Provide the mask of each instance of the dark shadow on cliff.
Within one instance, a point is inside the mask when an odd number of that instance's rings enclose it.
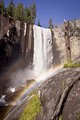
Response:
[[[10,22],[10,26],[7,30],[8,33],[9,31],[9,36],[6,32],[6,34],[3,34],[2,38],[0,40],[0,85],[1,83],[0,90],[0,96],[4,94],[5,94],[5,93],[7,89],[8,88],[13,86],[13,82],[11,78],[12,74],[17,72],[17,71],[21,70],[25,71],[23,70],[28,66],[30,65],[28,64],[32,62],[30,62],[32,59],[33,54],[32,50],[33,48],[31,45],[32,49],[27,53],[26,54],[27,45],[28,44],[27,41],[29,42],[28,37],[28,32],[26,29],[26,35],[24,39],[24,36],[23,29],[20,30],[23,30],[19,32],[21,33],[19,37],[16,29],[15,22],[11,20]],[[21,47],[22,41],[24,45],[22,46]],[[22,24],[22,27],[24,27],[24,24]],[[17,85],[20,85],[20,83],[17,83]],[[32,42],[32,37],[31,40]],[[24,55],[23,53],[24,51]]]
[[[7,67],[12,64],[15,60],[19,58],[21,54],[21,48],[19,43],[15,41],[15,38],[10,38],[5,35],[6,36],[2,36],[4,37],[0,40],[0,72],[2,72],[3,71],[5,67]]]
[[[59,52],[58,47],[56,42],[56,38],[54,36],[54,32],[52,30],[52,34],[53,44],[53,67],[55,67],[61,64],[60,51]]]

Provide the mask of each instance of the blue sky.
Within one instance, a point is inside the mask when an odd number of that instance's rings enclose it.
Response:
[[[63,23],[64,19],[65,19],[67,20],[80,18],[80,0],[14,0],[15,4],[19,2],[21,2],[26,6],[28,6],[35,2],[37,7],[37,12],[36,23],[36,25],[38,21],[40,18],[40,22],[42,26],[46,27],[48,26],[48,22],[51,17],[53,21],[53,22],[55,25]],[[7,4],[9,1],[10,0],[5,0],[5,4]]]

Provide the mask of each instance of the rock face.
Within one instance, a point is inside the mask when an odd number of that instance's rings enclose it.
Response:
[[[79,35],[80,31],[80,20],[72,20],[74,21],[69,21],[69,25],[68,23],[66,27],[65,23],[59,26],[55,27],[54,26],[53,33],[53,46],[54,62],[54,66],[58,66],[56,65],[64,63],[67,61],[67,53],[68,55],[67,47],[68,49],[67,41],[69,41],[68,45],[69,43],[70,45],[70,49],[69,47],[71,54],[70,52],[71,56],[71,60],[75,60],[80,57],[80,33]],[[66,36],[64,35],[67,34]],[[67,40],[66,38],[67,36]]]
[[[53,28],[55,29],[52,30],[52,34],[53,44],[52,42],[53,48],[53,60],[54,58],[53,62],[53,66],[55,67],[66,62],[68,59],[66,58],[70,55],[67,54],[70,54],[71,60],[73,60],[77,59],[80,55],[80,33],[79,35],[80,31],[80,20],[72,20],[74,21],[69,21],[59,26]],[[34,39],[33,35],[34,29],[33,31],[33,26],[28,24],[28,23],[21,22],[8,17],[0,16],[1,21],[0,22],[0,36],[1,40],[7,33],[8,36],[8,33],[12,26],[14,25],[16,30],[16,40],[17,40],[16,42],[20,44],[21,50],[21,54],[25,59],[27,65],[33,62],[34,45]],[[28,64],[27,62],[28,60]]]
[[[19,42],[17,40],[17,36],[16,27],[14,26],[10,28],[9,31],[9,36],[7,36],[8,33],[4,35],[0,41],[0,65],[4,65],[2,66],[7,65],[9,65],[11,62],[12,61],[16,58],[18,58],[20,54],[21,50],[21,48]]]
[[[65,69],[61,72],[56,75],[50,79],[49,79],[41,85],[39,89],[40,89],[41,93],[40,97],[42,104],[42,110],[40,114],[38,115],[36,120],[54,120],[59,119],[59,117],[61,113],[61,115],[63,120],[79,120],[80,115],[80,68],[75,68],[77,69]],[[72,86],[65,99],[61,108],[61,109],[60,113],[59,115],[58,113],[58,118],[53,118],[55,110],[56,110],[58,106],[59,108],[58,104],[61,98],[61,96],[64,92],[67,87],[73,82],[76,77],[78,77],[79,75],[79,81],[78,81],[73,85]]]
[[[6,35],[8,28],[9,30],[9,18],[5,17],[4,18],[1,14],[0,17],[0,40],[2,38],[5,33]]]
[[[15,71],[16,74],[16,71],[22,70],[28,66],[28,65],[32,63],[33,57],[33,44],[34,46],[33,39],[33,32],[32,25],[30,25],[26,23],[14,20],[14,19],[8,17],[2,16],[0,16],[0,21],[1,19],[0,24],[0,85],[1,83],[0,91],[0,95],[4,93],[8,87],[10,87],[12,85],[12,81],[11,76]],[[19,86],[19,83],[18,84]]]
[[[64,32],[64,28],[62,24],[61,26],[57,26],[59,27],[53,29],[53,35],[54,33],[53,38],[53,47],[54,61],[54,65],[56,66],[65,62],[66,60],[66,52],[65,45]]]
[[[1,18],[0,25],[0,67],[2,71],[2,66],[3,68],[6,64],[8,65],[12,63],[12,61],[16,61],[14,60],[20,57],[21,59],[25,59],[23,60],[25,64],[24,66],[26,66],[30,64],[31,62],[32,64],[33,50],[33,44],[34,46],[33,39],[33,30],[32,25],[30,25],[26,23],[14,20],[14,19],[3,16],[0,15],[0,20]]]

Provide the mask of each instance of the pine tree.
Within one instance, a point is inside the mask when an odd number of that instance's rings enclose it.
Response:
[[[27,8],[25,8],[24,13],[24,18],[25,22],[31,23],[31,17],[30,10]]]
[[[7,14],[12,17],[14,17],[14,11],[15,9],[14,2],[15,1],[11,0],[7,8]]]
[[[15,12],[14,17],[19,20],[21,21],[24,20],[24,8],[23,3],[19,3],[15,9]]]
[[[49,28],[52,29],[53,29],[53,23],[52,19],[49,19]]]
[[[40,26],[41,28],[40,20],[39,18],[38,22],[38,26]]]
[[[4,11],[5,10],[4,5],[4,0],[0,0],[0,13],[1,15]]]
[[[29,8],[31,16],[31,23],[35,24],[33,23],[35,23],[36,15],[36,4],[34,4],[36,3],[32,4]]]

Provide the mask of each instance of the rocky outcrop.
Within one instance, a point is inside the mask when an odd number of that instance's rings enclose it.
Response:
[[[18,58],[21,53],[21,47],[19,42],[18,41],[18,37],[16,28],[14,24],[15,23],[11,24],[10,23],[11,27],[10,25],[7,31],[8,32],[4,34],[0,40],[0,69],[2,65],[2,67],[3,67],[12,63],[12,61]]]
[[[66,61],[71,59],[73,61],[80,57],[80,33],[79,35],[80,31],[80,18],[79,20],[67,21],[63,24],[59,26],[55,27],[54,26],[53,32],[54,36],[53,34],[53,53],[54,57],[55,61],[54,59],[55,66],[59,64],[65,63]]]
[[[10,22],[8,17],[4,17],[3,15],[0,15],[0,39],[6,34],[8,29],[9,29],[10,24],[8,23]]]
[[[41,101],[42,105],[42,109],[41,113],[37,116],[36,120],[59,120],[60,116],[62,119],[63,120],[79,120],[80,118],[80,68],[75,68],[77,69],[63,69],[63,71],[59,73],[50,79],[49,79],[40,86],[40,88],[39,88],[41,93],[40,96]]]
[[[0,15],[0,20],[1,18],[0,25],[0,39],[1,37],[0,42],[0,68],[2,72],[2,67],[4,70],[4,66],[7,65],[11,64],[13,62],[11,61],[16,61],[17,58],[18,60],[20,56],[20,59],[23,59],[22,62],[23,60],[25,65],[22,65],[23,67],[26,66],[25,67],[29,65],[31,62],[32,64],[33,56],[33,44],[34,46],[33,41],[33,26],[28,24],[29,23],[24,23],[22,20],[22,22],[15,20],[12,18],[5,16],[7,17]]]

